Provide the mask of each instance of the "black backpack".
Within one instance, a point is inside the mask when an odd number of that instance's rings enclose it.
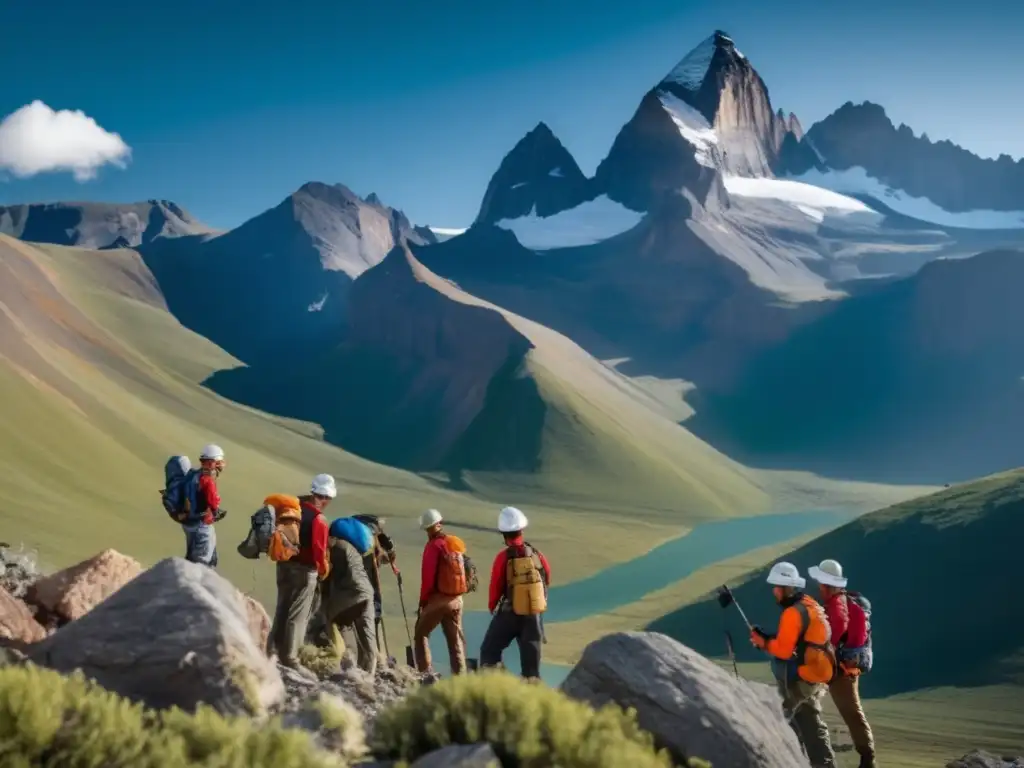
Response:
[[[261,554],[266,554],[276,526],[275,522],[276,518],[274,508],[267,504],[251,516],[250,529],[245,539],[238,545],[237,550],[240,555],[248,559],[258,560]]]

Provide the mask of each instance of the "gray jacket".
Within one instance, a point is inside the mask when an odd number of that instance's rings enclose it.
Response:
[[[331,572],[328,578],[322,583],[322,608],[327,619],[331,620],[340,613],[362,602],[373,602],[374,590],[364,565],[364,559],[355,548],[347,541],[332,539],[330,548]]]

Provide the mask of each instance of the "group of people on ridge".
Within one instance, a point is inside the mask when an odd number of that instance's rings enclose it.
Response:
[[[276,563],[277,600],[266,652],[277,656],[281,665],[301,669],[298,652],[308,639],[327,641],[331,626],[355,634],[356,665],[372,674],[377,668],[382,630],[381,566],[390,566],[397,579],[401,596],[402,581],[393,540],[383,531],[383,520],[370,514],[341,517],[328,523],[324,513],[338,492],[334,477],[325,473],[313,478],[308,493],[298,496],[271,493],[251,519],[250,532],[237,549],[242,556],[256,560],[263,554]],[[505,543],[492,565],[488,604],[493,617],[481,647],[481,667],[499,666],[504,651],[515,640],[519,645],[523,677],[539,678],[543,630],[541,616],[545,610],[551,569],[546,557],[522,538],[528,521],[520,510],[508,506],[499,513],[498,526]],[[452,674],[466,672],[465,637],[462,624],[463,596],[477,587],[476,569],[462,540],[444,530],[442,514],[431,508],[419,518],[427,538],[421,562],[421,587],[412,644],[413,663],[421,673],[431,669],[428,638],[439,625],[447,643]],[[186,560],[216,568],[218,564],[215,524],[225,517],[216,481],[225,467],[224,450],[212,443],[201,450],[199,468],[193,469],[187,456],[173,456],[165,467],[164,508],[186,533]]]
[[[840,564],[828,558],[807,571],[819,586],[820,603],[804,592],[806,582],[795,565],[787,562],[775,563],[767,577],[777,603],[783,608],[776,634],[770,634],[757,626],[751,626],[751,644],[768,653],[783,701],[783,708],[814,768],[834,768],[836,763],[828,728],[822,716],[821,697],[828,692],[849,730],[854,746],[860,757],[859,768],[876,768],[873,734],[862,706],[859,691],[860,676],[871,670],[873,659],[870,632],[871,604],[862,594],[847,590],[847,579]]]

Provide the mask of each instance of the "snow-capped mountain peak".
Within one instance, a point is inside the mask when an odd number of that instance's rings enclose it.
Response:
[[[729,61],[745,61],[743,54],[736,48],[733,40],[724,32],[717,30],[686,55],[666,76],[659,85],[663,87],[671,85],[679,86],[686,90],[693,92],[699,91],[709,73]]]

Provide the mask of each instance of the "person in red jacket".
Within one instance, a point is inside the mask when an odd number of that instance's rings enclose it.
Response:
[[[225,466],[225,457],[223,449],[215,444],[207,444],[200,454],[200,468],[190,475],[186,492],[189,497],[189,516],[182,524],[186,539],[186,560],[216,568],[218,564],[218,557],[216,535],[214,524],[224,518],[226,512],[220,509],[221,499],[217,486],[217,479]]]
[[[422,558],[421,571],[421,587],[416,621],[414,631],[414,660],[419,672],[428,672],[431,667],[431,657],[428,642],[430,633],[440,624],[448,647],[451,671],[453,675],[463,674],[466,668],[465,639],[462,621],[463,605],[462,595],[468,590],[463,569],[461,583],[454,583],[459,580],[451,578],[451,572],[444,564],[454,556],[460,557],[464,555],[464,545],[454,537],[447,536],[442,527],[443,519],[438,510],[430,509],[420,516],[420,524],[427,536]]]
[[[482,643],[480,654],[480,667],[495,667],[501,663],[503,653],[515,639],[519,648],[521,673],[524,678],[539,678],[543,637],[542,612],[546,607],[546,596],[550,581],[551,568],[545,556],[526,542],[523,537],[523,530],[529,525],[526,517],[518,508],[506,507],[499,513],[498,528],[502,534],[505,546],[496,556],[491,569],[488,605],[492,618]],[[535,575],[539,565],[542,585],[533,580],[536,589],[543,589],[544,605],[533,612],[517,613],[513,592],[508,577],[510,557],[527,564],[530,573]]]
[[[276,567],[277,603],[268,642],[268,652],[276,651],[280,664],[295,669],[301,669],[297,654],[305,640],[319,581],[326,579],[330,571],[330,561],[328,553],[329,528],[323,512],[337,493],[335,480],[331,475],[321,474],[313,478],[310,494],[300,498],[301,516],[298,553],[289,560],[278,562]]]
[[[872,731],[863,709],[859,692],[860,671],[854,664],[844,663],[844,649],[867,649],[870,654],[868,619],[858,600],[852,599],[846,588],[848,580],[844,576],[842,567],[836,560],[827,559],[808,569],[808,573],[819,585],[819,592],[830,624],[832,640],[840,662],[837,675],[829,685],[830,694],[849,731],[856,750],[860,757],[859,768],[875,768],[875,749]]]

